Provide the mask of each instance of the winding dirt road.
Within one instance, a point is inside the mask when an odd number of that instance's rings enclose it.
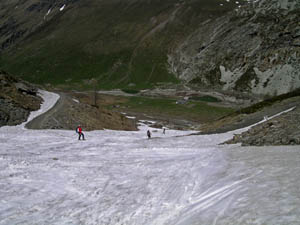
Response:
[[[29,129],[44,129],[45,126],[47,126],[48,121],[52,119],[56,120],[54,115],[60,111],[65,107],[66,103],[66,95],[63,93],[59,93],[60,97],[59,99],[54,106],[54,107],[47,111],[46,113],[42,114],[34,119],[28,123],[27,123],[25,127]]]

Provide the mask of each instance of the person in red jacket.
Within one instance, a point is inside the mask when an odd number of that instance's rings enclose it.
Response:
[[[78,136],[78,140],[82,140],[81,139],[82,136],[83,140],[85,140],[84,135],[82,131],[82,129],[80,125],[78,125],[76,129],[76,133],[78,133],[79,137]]]

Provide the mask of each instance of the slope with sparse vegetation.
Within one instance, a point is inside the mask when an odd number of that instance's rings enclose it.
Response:
[[[108,89],[115,88],[135,87],[135,89],[148,88],[160,82],[169,83],[178,83],[178,79],[167,68],[167,55],[191,33],[201,22],[221,16],[235,7],[234,3],[219,7],[219,0],[186,1],[180,0],[165,0],[138,1],[128,0],[121,1],[71,0],[52,0],[41,2],[36,0],[4,2],[0,3],[0,14],[2,18],[0,25],[0,37],[1,53],[0,66],[8,71],[34,83],[47,84],[68,88],[68,87],[87,88],[95,87]]]

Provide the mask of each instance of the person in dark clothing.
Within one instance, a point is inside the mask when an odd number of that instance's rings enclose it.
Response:
[[[151,137],[151,133],[148,129],[147,132],[148,139],[152,138]]]
[[[79,136],[78,139],[78,140],[82,140],[81,139],[82,136],[83,140],[85,140],[84,133],[83,135],[82,129],[80,125],[78,125],[76,129],[76,134],[77,132]]]

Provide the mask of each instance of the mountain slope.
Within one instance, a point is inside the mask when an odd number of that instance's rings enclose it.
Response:
[[[169,56],[170,70],[174,73],[183,81],[204,86],[218,87],[224,90],[234,90],[242,92],[249,92],[254,94],[273,95],[277,95],[290,92],[300,87],[300,22],[299,18],[300,8],[300,2],[295,0],[290,1],[282,0],[270,1],[262,0],[248,4],[241,8],[214,21],[208,21],[200,26],[175,52]]]
[[[12,1],[0,4],[0,35],[1,54],[0,65],[4,69],[32,82],[59,85],[63,87],[132,88],[138,89],[151,87],[161,83],[176,83],[180,82],[192,85],[226,91],[245,92],[262,95],[277,95],[293,91],[300,86],[300,23],[299,19],[300,3],[296,0],[262,0],[258,1],[206,0],[124,0],[104,1],[88,0],[47,0],[43,1],[31,0],[29,1]]]
[[[1,3],[1,15],[3,19],[0,26],[1,40],[1,66],[11,72],[34,82],[72,85],[79,82],[82,86],[95,85],[108,88],[129,86],[148,87],[158,82],[179,82],[167,68],[167,53],[172,51],[203,21],[216,18],[226,13],[236,7],[236,3],[230,3],[220,6],[220,0],[207,1],[209,0],[194,1],[170,0],[165,1],[155,0],[95,1],[97,0],[75,1],[60,0],[42,1],[30,0],[32,1],[13,1],[9,3]],[[90,81],[94,78],[93,85]]]

